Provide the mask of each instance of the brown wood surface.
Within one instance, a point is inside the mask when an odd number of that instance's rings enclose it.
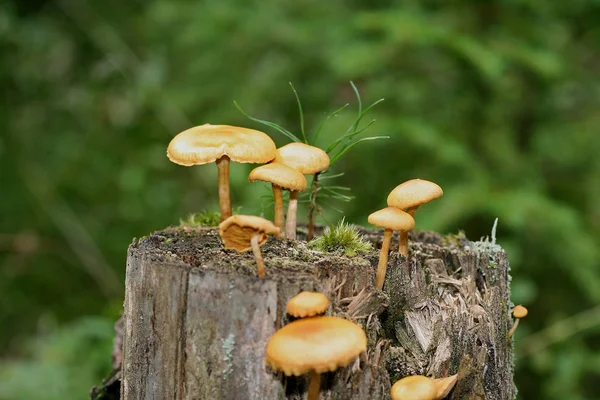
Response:
[[[133,243],[129,248],[127,265],[121,399],[215,399],[219,400],[306,399],[306,378],[283,377],[264,366],[265,347],[269,337],[289,320],[285,313],[286,301],[301,290],[319,290],[332,300],[328,313],[353,320],[365,328],[369,339],[368,351],[348,366],[334,373],[324,374],[320,396],[324,399],[388,399],[391,382],[409,374],[425,374],[436,378],[458,373],[460,379],[448,399],[514,399],[512,343],[506,337],[511,325],[508,264],[505,252],[496,246],[480,246],[459,237],[444,237],[429,232],[411,236],[411,250],[408,258],[396,256],[398,237],[394,237],[383,293],[373,288],[382,232],[363,230],[376,247],[367,256],[347,257],[337,254],[325,254],[309,250],[304,242],[269,240],[262,250],[267,270],[267,279],[258,279],[251,252],[240,254],[222,249],[216,230],[170,228]]]

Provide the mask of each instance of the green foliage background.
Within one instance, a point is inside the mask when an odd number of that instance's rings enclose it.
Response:
[[[299,129],[295,101],[287,82],[293,82],[303,100],[308,126],[317,126],[326,114],[355,99],[348,82],[354,80],[367,103],[385,97],[371,115],[378,120],[368,134],[390,135],[392,139],[363,143],[336,164],[336,172],[347,172],[339,183],[353,188],[356,200],[341,205],[347,221],[365,224],[367,214],[383,206],[388,192],[400,182],[415,177],[433,180],[446,190],[443,198],[418,212],[418,228],[454,233],[462,228],[471,239],[488,234],[495,217],[499,218],[498,242],[507,249],[513,268],[513,302],[526,304],[531,312],[516,334],[518,354],[516,379],[523,399],[598,399],[600,371],[600,200],[600,3],[596,0],[549,1],[539,0],[422,0],[392,1],[158,0],[132,1],[8,0],[0,3],[0,321],[0,399],[80,399],[110,368],[110,335],[122,301],[126,247],[132,238],[177,222],[191,212],[217,208],[215,166],[183,168],[167,162],[164,149],[172,136],[190,126],[207,122],[256,126],[234,109],[233,99],[253,115]],[[233,202],[246,213],[259,212],[264,186],[246,183],[250,165],[232,165]],[[328,124],[320,140],[328,144],[350,124],[354,114],[348,110]],[[287,142],[275,132],[269,132],[280,146]],[[327,216],[331,223],[342,217],[331,211]]]

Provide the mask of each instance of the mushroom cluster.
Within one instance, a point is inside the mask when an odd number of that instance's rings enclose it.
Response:
[[[373,213],[369,216],[368,221],[371,224],[384,229],[384,239],[382,245],[376,279],[376,288],[381,290],[384,284],[390,244],[393,231],[397,229],[400,233],[400,238],[398,255],[408,256],[408,232],[414,228],[415,222],[413,218],[415,212],[420,206],[440,197],[444,194],[441,187],[434,183],[426,180],[416,179],[412,179],[399,185],[388,195],[387,202],[388,207]]]
[[[219,233],[225,248],[240,252],[253,251],[259,279],[266,276],[265,263],[260,249],[272,235],[279,239],[296,240],[296,223],[299,193],[307,189],[308,183],[305,175],[313,175],[311,201],[316,201],[319,175],[330,167],[329,155],[321,149],[302,143],[290,143],[278,149],[268,135],[260,131],[236,126],[203,124],[180,133],[168,144],[167,155],[172,162],[186,166],[198,165],[215,162],[218,170],[219,199],[221,214]],[[286,376],[310,374],[308,400],[319,399],[320,374],[345,366],[367,349],[367,339],[364,330],[353,322],[332,316],[317,316],[326,312],[330,301],[321,293],[301,292],[287,303],[286,312],[297,319],[276,332],[270,339],[266,348],[266,364],[276,371],[282,371]],[[409,256],[408,233],[415,228],[414,214],[420,206],[442,196],[443,192],[440,186],[427,180],[413,179],[396,186],[388,195],[386,207],[369,215],[368,222],[384,231],[375,281],[376,290],[383,290],[393,231],[399,231],[398,255]],[[229,182],[229,162],[264,164],[253,169],[248,178],[250,182],[262,181],[272,184],[274,200],[274,222],[252,215],[232,215]],[[457,374],[446,378],[433,379],[423,376],[408,376],[395,383],[391,390],[392,400],[436,400],[445,398],[457,382]],[[512,312],[516,320],[508,335],[510,341],[521,319],[527,315],[527,309],[517,305]],[[310,208],[308,238],[312,237],[314,229],[314,208]],[[285,216],[283,190],[289,191],[287,216]]]
[[[310,379],[308,391],[308,400],[318,400],[320,388],[320,374],[327,372],[332,372],[348,364],[367,349],[367,338],[363,329],[355,323],[345,319],[331,316],[313,316],[294,321],[277,331],[268,341],[266,349],[266,364],[275,371],[281,371],[287,376],[300,376],[306,374],[310,374]],[[305,316],[320,314],[326,310],[329,302],[325,296],[319,293],[303,292],[288,301],[286,309],[292,315]]]

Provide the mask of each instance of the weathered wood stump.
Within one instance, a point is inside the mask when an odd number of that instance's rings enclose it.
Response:
[[[472,243],[461,237],[445,237],[432,233],[418,233],[412,237],[410,256],[399,257],[392,246],[384,292],[378,292],[373,287],[381,236],[378,232],[362,230],[376,246],[367,256],[346,257],[336,254],[325,254],[309,250],[304,242],[270,240],[262,249],[268,273],[266,279],[258,279],[252,254],[224,250],[216,230],[170,228],[133,243],[129,249],[127,265],[121,399],[139,399],[301,399],[306,397],[306,379],[287,378],[265,367],[265,346],[271,335],[289,321],[285,311],[286,301],[303,289],[324,292],[332,302],[328,313],[353,320],[365,328],[369,339],[368,351],[346,368],[326,375],[322,382],[321,396],[325,399],[389,399],[390,384],[405,375],[424,374],[437,378],[459,373],[459,380],[448,399],[514,399],[512,342],[506,337],[511,324],[509,290],[509,267],[505,252],[497,246]]]

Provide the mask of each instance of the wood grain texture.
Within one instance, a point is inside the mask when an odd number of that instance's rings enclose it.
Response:
[[[459,380],[449,399],[513,400],[517,394],[513,382],[513,348],[506,335],[510,327],[509,268],[505,252],[496,246],[480,246],[461,238],[422,233],[412,236],[409,257],[400,257],[392,251],[383,292],[373,288],[382,233],[368,230],[362,231],[375,245],[374,251],[364,256],[348,257],[337,254],[324,254],[308,250],[304,242],[270,240],[262,249],[267,269],[267,279],[257,279],[252,254],[224,251],[215,231],[209,229],[187,230],[171,228],[131,244],[128,255],[121,399],[278,399],[299,400],[306,397],[307,383],[305,377],[285,377],[268,369],[264,364],[265,346],[271,334],[290,321],[284,310],[287,300],[302,290],[317,290],[326,294],[332,302],[327,314],[351,319],[365,328],[369,340],[368,351],[346,367],[323,376],[321,390],[322,399],[389,399],[389,387],[397,379],[410,374],[423,374],[438,378],[458,373]]]

